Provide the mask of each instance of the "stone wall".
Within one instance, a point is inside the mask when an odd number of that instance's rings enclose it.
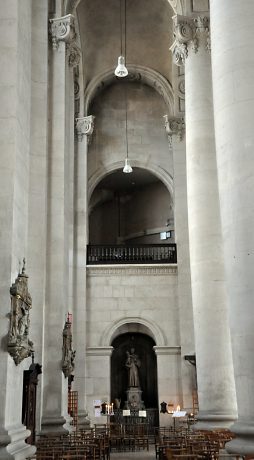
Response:
[[[155,339],[157,359],[161,361],[160,351],[163,349],[164,366],[158,365],[158,385],[159,399],[166,397],[177,403],[182,402],[181,387],[179,318],[177,296],[177,272],[175,267],[162,266],[152,266],[88,267],[87,272],[87,405],[91,418],[93,411],[92,401],[96,399],[110,400],[110,364],[111,344],[115,334],[122,332],[124,323],[126,330],[138,332],[146,327],[147,333]]]

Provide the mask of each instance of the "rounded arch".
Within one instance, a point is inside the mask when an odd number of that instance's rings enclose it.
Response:
[[[128,64],[128,76],[126,79],[131,82],[136,82],[138,81],[151,87],[162,97],[167,107],[169,115],[173,115],[174,111],[174,101],[172,88],[169,82],[158,72],[153,69],[143,66]],[[110,85],[117,81],[117,77],[114,74],[114,68],[111,68],[93,78],[86,88],[84,98],[84,116],[89,115],[89,108],[92,101],[100,91],[102,91],[105,87]]]
[[[151,337],[155,342],[157,346],[165,346],[166,342],[165,338],[162,332],[158,326],[153,322],[135,317],[129,318],[122,318],[112,324],[106,328],[101,338],[100,346],[110,346],[112,342],[116,337],[125,333],[132,332],[137,332],[145,334]]]
[[[167,188],[171,196],[173,204],[174,202],[173,181],[173,177],[166,171],[153,163],[151,163],[148,165],[134,159],[131,159],[131,163],[133,167],[137,167],[145,169],[152,173],[161,180],[161,181]],[[94,190],[99,183],[104,177],[118,169],[123,169],[123,161],[118,161],[106,166],[102,167],[96,170],[96,172],[91,177],[88,182],[88,203]]]

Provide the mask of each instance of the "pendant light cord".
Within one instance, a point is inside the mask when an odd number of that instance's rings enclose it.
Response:
[[[124,46],[125,46],[124,52],[125,54],[125,64],[126,66],[127,58],[127,50],[126,41],[127,41],[126,39],[127,35],[126,20],[126,0],[124,0],[124,16],[125,22],[124,26],[125,40]]]
[[[122,57],[123,47],[123,39],[122,35],[123,37],[122,24],[122,0],[119,0],[120,4],[120,44],[121,48],[120,50],[120,54]]]
[[[125,86],[125,116],[126,114],[125,120],[126,124],[125,122],[125,127],[126,143],[126,157],[128,160],[128,139],[127,126],[128,122],[127,111],[127,90]]]

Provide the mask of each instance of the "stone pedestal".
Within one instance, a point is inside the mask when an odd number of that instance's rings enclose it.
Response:
[[[127,400],[125,403],[125,407],[126,409],[135,410],[141,410],[145,409],[145,406],[143,401],[142,400],[142,391],[140,388],[136,387],[129,387],[129,388],[126,393],[127,393]]]

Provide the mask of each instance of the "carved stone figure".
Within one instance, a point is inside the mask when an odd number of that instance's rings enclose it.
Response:
[[[127,359],[125,365],[127,367],[128,371],[129,378],[128,381],[129,387],[138,387],[140,386],[138,369],[140,368],[141,364],[140,359],[139,361],[138,355],[135,354],[135,349],[133,348],[132,347],[130,352],[127,351]]]
[[[32,300],[29,292],[28,291],[28,277],[25,273],[25,259],[23,259],[23,265],[22,272],[18,274],[18,276],[10,288],[11,300],[10,325],[9,327],[7,347],[8,351],[13,358],[16,365],[17,365],[25,358],[32,355],[33,349],[33,343],[29,338],[29,331],[30,321],[29,316],[32,305]]]
[[[75,357],[76,351],[72,349],[72,340],[71,323],[67,320],[64,327],[63,332],[63,337],[62,358],[62,370],[63,372],[65,377],[69,377],[72,373],[74,371],[75,363]]]

